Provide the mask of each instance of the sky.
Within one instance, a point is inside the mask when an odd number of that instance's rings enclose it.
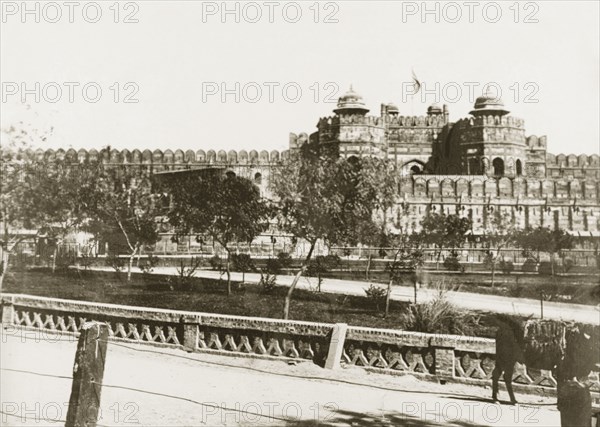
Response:
[[[599,14],[598,1],[470,2],[343,1],[339,2],[214,2],[166,1],[104,2],[39,2],[3,1],[0,34],[0,79],[2,83],[1,127],[22,126],[44,132],[52,129],[52,136],[42,143],[46,147],[156,149],[285,150],[291,133],[315,132],[318,118],[331,115],[337,100],[352,85],[375,115],[379,114],[381,102],[395,102],[403,115],[423,115],[430,103],[448,104],[451,122],[466,117],[487,83],[500,95],[511,114],[525,119],[526,135],[547,135],[550,153],[599,153]],[[411,97],[413,72],[421,83],[421,91]]]

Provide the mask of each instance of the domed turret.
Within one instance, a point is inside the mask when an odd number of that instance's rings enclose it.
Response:
[[[429,106],[427,110],[427,114],[431,116],[432,115],[441,115],[443,111],[441,106],[439,104],[435,103],[430,106]]]
[[[507,114],[510,112],[508,110],[504,109],[504,105],[502,100],[491,92],[490,93],[489,87],[486,93],[476,99],[474,109],[469,113],[475,116],[488,115],[498,115],[502,116]]]
[[[333,111],[337,114],[356,114],[365,115],[370,111],[365,105],[362,96],[357,93],[355,93],[351,85],[349,91],[342,96],[338,99],[337,108]]]

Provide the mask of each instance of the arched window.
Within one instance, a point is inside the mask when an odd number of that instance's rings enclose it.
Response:
[[[492,165],[494,169],[494,175],[499,177],[500,176],[504,176],[504,161],[500,158],[495,158],[492,163]]]
[[[415,175],[420,174],[421,174],[422,171],[420,167],[416,165],[414,165],[410,168],[411,174]]]
[[[257,185],[261,185],[262,183],[262,177],[261,173],[257,172],[254,176],[254,183]]]
[[[516,162],[516,174],[517,176],[521,176],[523,173],[522,167],[522,163],[521,160],[518,159]]]
[[[232,178],[236,177],[236,174],[232,171],[227,171],[226,173],[226,177],[228,178]]]

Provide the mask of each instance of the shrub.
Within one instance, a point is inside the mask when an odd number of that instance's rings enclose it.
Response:
[[[535,288],[535,292],[538,296],[543,298],[544,300],[549,301],[556,300],[561,293],[561,289],[558,284],[554,283],[544,283],[546,284],[537,285]]]
[[[478,321],[471,315],[466,314],[460,311],[445,297],[444,292],[440,292],[434,299],[426,303],[411,305],[408,312],[403,315],[403,321],[405,329],[426,333],[444,333],[464,335],[472,335]]]
[[[235,271],[244,272],[254,270],[255,268],[254,262],[249,254],[245,254],[231,254],[232,269]]]
[[[274,275],[281,274],[283,270],[291,267],[292,263],[292,259],[289,253],[284,252],[280,252],[277,256],[277,258],[269,258],[266,263],[266,269],[265,267],[266,272]]]
[[[259,281],[259,285],[263,293],[268,294],[272,294],[274,291],[276,287],[276,282],[277,278],[275,275],[268,273],[261,273],[261,276]]]
[[[189,264],[187,266],[182,258],[180,261],[180,265],[177,269],[177,274],[172,276],[168,276],[168,281],[172,290],[185,291],[189,291],[192,289],[193,281],[193,277],[196,270],[200,267],[202,263],[202,259],[198,257],[194,257],[189,260]]]
[[[511,274],[514,270],[514,266],[513,262],[509,260],[510,261],[501,260],[499,263],[499,267],[501,271],[505,274]]]
[[[153,255],[154,254],[149,254],[145,259],[140,262],[139,267],[143,274],[150,274],[153,270],[158,264],[159,263],[159,259],[158,257]]]
[[[517,298],[522,296],[524,292],[524,290],[523,286],[519,285],[513,285],[508,288],[508,292],[509,296]]]
[[[290,254],[286,252],[281,252],[277,254],[277,259],[280,265],[280,268],[283,269],[290,268],[293,262],[292,258]]]
[[[565,273],[568,273],[572,268],[576,266],[576,261],[571,258],[565,258],[562,264],[562,268]]]
[[[248,254],[233,254],[231,257],[233,271],[237,271],[242,272],[243,275],[242,282],[245,282],[245,272],[255,271],[256,267],[250,255]]]
[[[444,268],[450,271],[459,271],[464,272],[464,268],[459,261],[457,256],[453,255],[452,255],[445,258],[443,264]]]
[[[552,273],[552,262],[547,261],[543,261],[539,263],[538,272],[538,274],[543,275],[551,275]]]
[[[56,252],[55,266],[58,271],[68,271],[69,267],[75,264],[76,258],[71,252],[65,251],[60,250]]]
[[[537,263],[534,259],[530,258],[528,258],[523,264],[521,268],[521,271],[526,272],[534,272],[536,271]]]
[[[120,258],[117,254],[113,253],[110,254],[105,257],[105,261],[106,265],[114,269],[117,273],[121,272],[125,264],[124,259]]]
[[[212,270],[219,271],[223,271],[224,267],[223,263],[221,259],[218,255],[215,255],[208,260],[209,264]]]
[[[320,292],[322,281],[322,275],[328,272],[332,269],[338,268],[341,263],[341,258],[337,255],[329,255],[325,256],[318,256],[314,259],[310,261],[307,267],[306,271],[306,275],[312,277],[318,277],[318,289]]]
[[[273,258],[269,258],[268,260],[267,258],[266,265],[264,271],[269,274],[275,275],[281,273],[281,270],[280,265],[277,259]]]
[[[94,260],[92,256],[91,256],[87,253],[84,252],[79,258],[79,265],[84,268],[83,269],[87,271],[93,263]]]
[[[367,297],[371,304],[375,306],[378,312],[381,304],[385,302],[387,294],[387,290],[384,288],[371,284],[370,284],[369,288],[364,290]]]

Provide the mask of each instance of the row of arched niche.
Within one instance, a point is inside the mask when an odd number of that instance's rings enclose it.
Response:
[[[288,154],[287,150],[281,152],[277,150],[269,152],[265,150],[260,151],[254,150],[249,151],[243,150],[239,151],[231,150],[227,152],[223,150],[216,151],[212,150],[205,151],[201,150],[194,151],[190,150],[185,151],[181,150],[172,151],[168,149],[164,151],[158,149],[153,151],[147,150],[114,150],[100,152],[94,149],[88,150],[82,149],[77,152],[73,149],[65,150],[59,149],[55,151],[51,149],[45,150],[40,149],[28,154],[37,159],[65,159],[75,162],[82,162],[88,160],[101,160],[111,163],[122,163],[129,164],[136,163],[157,164],[218,163],[242,164],[247,163],[274,163],[286,158]]]
[[[511,178],[505,177],[498,179],[491,178],[486,180],[476,179],[469,180],[462,178],[453,179],[449,178],[441,179],[435,176],[418,175],[409,180],[402,180],[400,189],[401,193],[417,196],[462,196],[537,197],[570,198],[574,197],[589,198],[600,198],[598,182],[588,180],[539,180],[531,178]]]

